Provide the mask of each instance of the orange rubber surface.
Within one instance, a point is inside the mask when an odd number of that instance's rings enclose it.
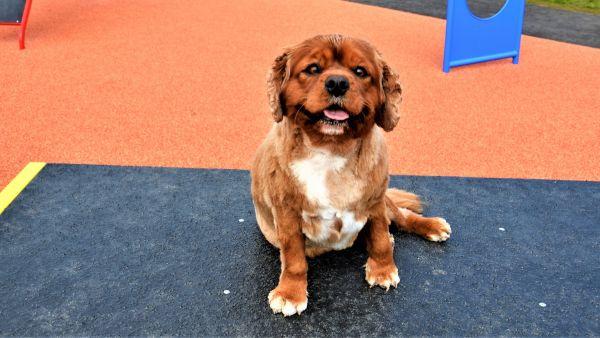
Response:
[[[36,0],[31,11],[25,51],[18,51],[17,28],[0,26],[0,188],[30,161],[100,164],[227,168],[249,169],[254,152],[270,126],[265,89],[265,71],[284,46],[293,44],[315,34],[337,32],[368,39],[382,51],[387,61],[399,71],[404,84],[404,115],[398,128],[388,136],[392,172],[399,174],[600,180],[600,50],[524,36],[519,66],[506,60],[454,69],[447,75],[441,71],[445,24],[443,20],[347,2],[331,1],[160,1],[136,0],[126,1]]]

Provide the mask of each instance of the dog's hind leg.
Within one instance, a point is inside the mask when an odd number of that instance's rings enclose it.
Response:
[[[450,237],[451,231],[451,227],[443,218],[437,217],[424,217],[416,212],[421,212],[421,205],[417,196],[406,192],[402,192],[405,198],[399,199],[400,194],[396,192],[390,193],[390,188],[386,193],[385,198],[388,218],[401,230],[410,233],[414,233],[423,237],[431,241],[441,242],[446,240]],[[411,194],[415,198],[409,198]]]

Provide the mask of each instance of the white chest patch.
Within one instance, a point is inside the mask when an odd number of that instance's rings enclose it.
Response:
[[[296,178],[304,185],[307,198],[313,203],[326,206],[330,205],[329,196],[329,192],[327,191],[326,180],[327,175],[331,172],[337,172],[343,169],[346,164],[346,159],[342,157],[321,152],[316,152],[307,158],[292,163],[291,168]]]
[[[334,175],[345,167],[347,160],[342,157],[321,152],[316,152],[307,158],[292,163],[291,168],[294,175],[304,187],[306,196],[310,202],[317,206],[318,211],[314,213],[303,212],[302,216],[305,221],[317,226],[317,231],[304,232],[308,239],[316,244],[338,250],[344,249],[350,246],[358,233],[365,225],[366,219],[356,219],[354,212],[334,207],[331,202],[326,180],[328,175]],[[341,222],[341,228],[335,226]]]

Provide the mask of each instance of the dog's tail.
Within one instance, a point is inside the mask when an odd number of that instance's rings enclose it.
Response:
[[[398,225],[402,222],[400,220],[404,218],[400,212],[399,208],[404,208],[414,212],[418,214],[421,214],[423,210],[422,204],[419,197],[415,194],[406,191],[392,188],[386,190],[385,196],[387,215],[389,219]]]

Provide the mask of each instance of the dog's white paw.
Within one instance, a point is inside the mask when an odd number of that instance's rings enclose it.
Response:
[[[302,300],[292,300],[291,297],[287,297],[281,292],[279,292],[276,288],[269,293],[268,298],[269,304],[274,314],[275,313],[281,313],[285,316],[291,316],[295,314],[300,315],[307,307],[307,299],[305,294],[304,297],[294,297]]]
[[[365,279],[371,288],[376,285],[388,290],[391,286],[395,287],[399,284],[400,280],[397,267],[395,265],[378,267],[376,263],[369,257],[365,266],[365,273],[366,271]]]
[[[432,219],[432,224],[430,225],[432,232],[427,235],[426,238],[431,241],[437,242],[441,242],[445,241],[450,238],[450,235],[452,232],[450,225],[445,219],[438,217]]]

